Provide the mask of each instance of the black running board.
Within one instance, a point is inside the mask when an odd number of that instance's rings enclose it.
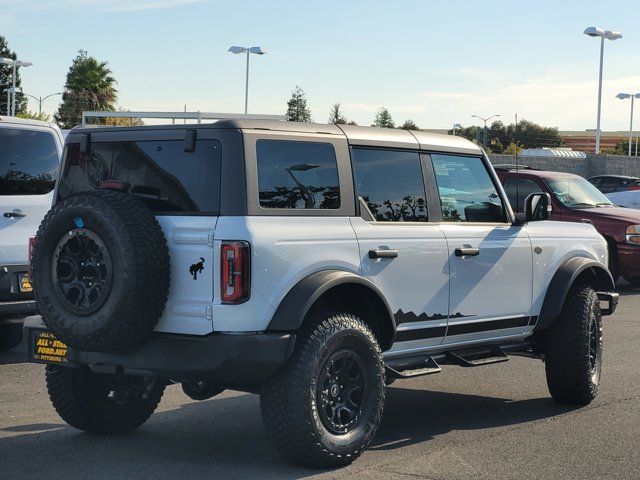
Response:
[[[387,364],[386,366],[387,376],[398,379],[407,379],[441,372],[441,369],[437,362],[431,357],[426,357],[417,361],[417,363],[411,363],[404,365],[397,365],[395,368]]]
[[[450,351],[447,354],[453,362],[464,367],[472,367],[504,362],[508,361],[510,359],[501,348],[497,347],[486,349]]]

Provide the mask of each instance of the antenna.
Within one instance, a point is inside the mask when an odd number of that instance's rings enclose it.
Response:
[[[517,136],[518,120],[518,116],[515,112],[514,136],[515,150],[515,160],[516,172],[519,173],[518,154],[518,143]],[[519,200],[520,202],[519,191],[519,177],[516,176],[516,213],[520,211]]]

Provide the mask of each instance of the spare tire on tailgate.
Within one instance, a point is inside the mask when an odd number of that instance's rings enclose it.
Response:
[[[36,300],[44,322],[56,337],[73,348],[94,351],[109,351],[124,350],[147,339],[163,313],[170,285],[170,262],[167,244],[159,224],[149,209],[134,196],[115,191],[94,191],[71,197],[55,205],[45,217],[39,228],[33,253],[32,270]]]

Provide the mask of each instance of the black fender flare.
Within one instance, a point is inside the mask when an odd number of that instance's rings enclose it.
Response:
[[[266,330],[278,332],[299,330],[307,314],[314,304],[323,294],[340,285],[351,284],[359,285],[368,289],[379,298],[386,308],[386,315],[390,324],[395,339],[396,325],[392,310],[384,295],[376,285],[369,280],[351,272],[331,269],[319,271],[311,274],[299,281],[285,296],[277,308]],[[389,341],[393,343],[393,337]]]
[[[572,257],[563,262],[554,275],[547,289],[544,300],[535,330],[542,330],[551,326],[560,315],[568,293],[575,281],[585,272],[590,271],[596,283],[594,286],[598,291],[613,291],[615,288],[615,284],[609,270],[602,264],[592,259],[584,257]]]

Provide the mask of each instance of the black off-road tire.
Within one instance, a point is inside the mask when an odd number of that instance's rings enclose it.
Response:
[[[86,367],[76,368],[47,365],[46,370],[46,384],[51,401],[56,411],[65,422],[76,429],[99,435],[120,434],[130,432],[145,423],[155,410],[161,399],[167,382],[159,379],[151,380],[140,377],[118,377],[112,374],[93,373]],[[107,398],[112,390],[117,392],[122,398]]]
[[[264,388],[261,395],[261,406],[263,421],[280,452],[295,463],[311,467],[326,468],[348,465],[355,460],[372,441],[381,420],[385,397],[385,373],[381,350],[375,337],[367,325],[356,316],[344,313],[336,314],[323,313],[309,319],[303,324],[291,357],[281,371],[273,377]],[[326,381],[333,377],[322,374],[335,369],[346,372],[348,359],[359,366],[355,370],[363,372],[360,376],[363,380],[362,396],[351,396],[357,401],[360,397],[359,408],[344,432],[331,431],[327,424],[326,413],[322,413],[322,409],[330,395],[324,387]],[[354,370],[342,377],[360,378]],[[342,400],[350,395],[342,393],[343,397],[334,397]],[[326,412],[334,407],[324,407]]]
[[[17,346],[22,340],[22,323],[6,323],[4,324],[0,324],[0,352],[10,350]]]
[[[170,285],[170,262],[167,244],[159,223],[146,206],[133,196],[115,191],[96,191],[71,197],[53,207],[40,225],[33,254],[33,271],[36,300],[43,320],[56,337],[73,348],[92,351],[119,351],[141,343],[147,339],[163,313]],[[59,278],[54,278],[54,265],[59,267],[64,251],[57,248],[74,235],[88,238],[92,236],[103,245],[98,254],[106,259],[100,267],[102,276],[111,268],[111,277],[103,281],[105,293],[91,306],[82,311],[65,297]],[[71,258],[72,272],[80,270],[79,263]]]
[[[588,285],[575,285],[569,290],[561,315],[551,327],[544,333],[543,340],[548,388],[554,400],[560,403],[583,405],[589,404],[598,394],[602,365],[602,319],[598,297],[594,289]]]

